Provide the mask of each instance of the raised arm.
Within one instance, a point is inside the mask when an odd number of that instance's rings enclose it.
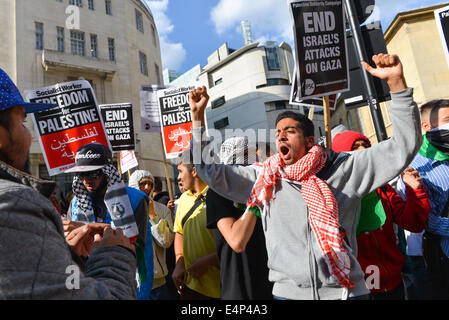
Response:
[[[190,92],[190,105],[192,114],[193,128],[192,148],[193,160],[196,170],[201,179],[211,188],[219,194],[226,198],[239,203],[246,203],[249,197],[254,184],[257,178],[257,170],[251,166],[247,167],[241,166],[230,166],[216,163],[212,161],[206,161],[205,157],[207,154],[207,160],[214,159],[214,154],[209,138],[205,135],[204,130],[205,123],[204,114],[209,98],[205,86],[198,88]]]
[[[341,167],[346,179],[346,188],[352,189],[352,193],[360,198],[398,176],[408,165],[413,159],[420,147],[422,142],[419,111],[413,99],[413,89],[408,88],[404,77],[402,64],[398,56],[381,54],[373,57],[377,68],[373,68],[365,63],[363,64],[366,70],[374,76],[386,81],[391,91],[392,102],[391,107],[391,118],[393,125],[394,135],[389,139],[367,149],[354,152]]]

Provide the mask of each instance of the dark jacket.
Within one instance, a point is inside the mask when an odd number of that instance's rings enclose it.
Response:
[[[165,191],[163,191],[158,193],[153,197],[154,202],[155,201],[161,203],[165,205],[170,201],[169,193]]]
[[[83,299],[94,300],[117,299],[136,299],[135,269],[137,264],[135,254],[129,250],[118,246],[103,247],[96,250],[90,255],[85,267],[85,272],[79,271],[78,266],[72,256],[72,251],[65,240],[61,217],[48,199],[48,190],[53,190],[54,186],[52,182],[44,181],[18,171],[0,161],[0,257],[0,299]]]

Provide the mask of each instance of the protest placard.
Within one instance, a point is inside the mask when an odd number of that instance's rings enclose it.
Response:
[[[106,135],[95,95],[89,82],[84,80],[63,83],[43,88],[25,91],[26,99],[30,102],[51,103],[56,104],[60,107],[43,112],[32,114],[33,123],[43,152],[49,175],[52,176],[62,173],[75,165],[75,159],[76,151],[83,145],[94,142],[100,143],[110,147],[108,139]]]
[[[443,49],[445,53],[447,63],[449,64],[449,10],[449,6],[445,6],[445,7],[439,9],[434,12],[437,28],[439,32],[442,43]]]
[[[146,85],[141,87],[140,95],[141,109],[140,107],[141,115],[141,131],[145,133],[157,133],[161,132],[160,115],[158,100],[157,95],[157,91],[168,87],[161,85]]]
[[[165,155],[169,159],[175,158],[184,151],[190,149],[190,142],[192,138],[192,118],[189,103],[189,92],[195,88],[193,85],[188,87],[182,87],[159,90],[157,92],[159,104],[160,116],[160,121],[162,129],[162,137]]]
[[[134,151],[121,151],[119,155],[120,161],[120,165],[121,171],[122,173],[127,171],[133,168],[138,166],[138,161],[135,155]]]
[[[295,45],[295,57],[297,68],[296,75],[298,79],[295,94],[293,101],[308,98],[328,96],[332,94],[349,90],[349,74],[347,56],[345,21],[343,2],[339,0],[333,1],[289,0],[289,6],[293,22]]]
[[[298,88],[297,84],[298,82],[296,74],[296,70],[295,69],[293,81],[291,88],[290,100],[289,103],[291,104],[298,105],[310,108],[319,108],[323,110],[324,106],[323,97],[302,98],[298,97]],[[338,98],[338,94],[333,94],[329,96],[329,110],[336,110],[336,105]]]
[[[100,105],[100,110],[102,115],[108,138],[110,142],[113,152],[126,151],[135,150],[135,137],[133,121],[133,107],[131,103],[124,103],[120,104],[114,104]]]

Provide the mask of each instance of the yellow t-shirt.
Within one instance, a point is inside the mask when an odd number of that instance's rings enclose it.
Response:
[[[191,191],[187,191],[179,199],[174,226],[174,231],[183,235],[183,249],[185,268],[188,269],[193,262],[197,259],[217,251],[216,250],[215,242],[211,230],[206,227],[207,218],[206,215],[206,204],[204,203],[198,206],[198,207],[184,224],[184,229],[181,225],[183,219],[188,212],[193,206],[197,198]],[[214,266],[209,269],[199,280],[192,278],[188,273],[186,283],[190,289],[209,297],[216,298],[220,298],[220,272],[219,268]],[[205,197],[208,188],[207,186],[201,193]]]

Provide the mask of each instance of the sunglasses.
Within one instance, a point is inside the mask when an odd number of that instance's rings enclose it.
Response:
[[[95,180],[99,178],[104,174],[102,170],[103,169],[97,169],[99,170],[85,172],[81,172],[77,173],[77,177],[82,180],[83,179],[91,180]]]
[[[361,141],[363,142],[355,142],[352,147],[352,150],[354,150],[360,147],[361,146],[363,146],[365,148],[369,148],[370,146],[370,144],[365,141]]]

